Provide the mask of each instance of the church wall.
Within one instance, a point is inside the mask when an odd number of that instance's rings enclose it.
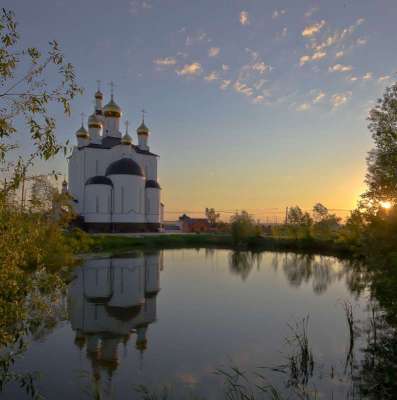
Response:
[[[114,184],[114,205],[112,217],[112,222],[117,223],[144,223],[145,222],[145,178],[140,176],[132,175],[111,175],[110,177]]]
[[[84,212],[85,222],[90,223],[111,223],[111,201],[112,187],[108,185],[92,184],[85,186],[85,207]]]
[[[149,254],[145,256],[145,295],[150,294],[157,293],[160,289],[160,252],[156,252],[153,254]]]
[[[146,218],[147,223],[160,223],[160,189],[154,188],[145,188],[145,196]]]
[[[115,258],[111,260],[113,288],[113,295],[111,299],[108,303],[109,306],[114,307],[132,307],[141,305],[145,302],[144,293],[145,265],[143,257],[138,257],[136,258]]]

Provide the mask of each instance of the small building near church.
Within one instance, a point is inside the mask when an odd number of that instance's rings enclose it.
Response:
[[[82,119],[82,125],[76,132],[77,145],[75,146],[69,159],[69,181],[64,189],[73,199],[73,204],[82,227],[91,232],[129,232],[160,231],[162,227],[164,210],[161,201],[161,189],[158,179],[158,160],[159,156],[151,151],[149,145],[150,132],[145,122],[143,113],[141,125],[137,128],[137,144],[128,132],[128,120],[124,134],[120,130],[120,122],[123,112],[114,100],[113,89],[109,103],[102,105],[103,95],[99,88],[95,95],[95,107],[88,119],[88,129],[86,129]]]
[[[198,233],[207,232],[211,231],[211,227],[207,218],[191,218],[185,214],[183,214],[179,219],[181,230],[182,232],[187,233]]]

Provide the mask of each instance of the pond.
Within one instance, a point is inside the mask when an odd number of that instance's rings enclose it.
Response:
[[[229,388],[225,381],[232,379],[236,367],[246,375],[250,385],[260,382],[270,382],[284,395],[306,390],[326,399],[355,398],[354,375],[365,360],[363,349],[368,338],[364,330],[372,319],[374,308],[366,286],[361,284],[362,273],[345,261],[332,257],[269,252],[255,253],[208,249],[156,251],[110,258],[92,258],[77,268],[61,305],[60,318],[42,334],[33,338],[23,358],[15,365],[19,371],[37,371],[40,375],[37,385],[41,394],[47,399],[139,399],[138,384],[160,394],[167,386],[171,398],[184,398],[195,395],[207,399],[222,399]],[[4,399],[29,399],[17,386],[9,385],[0,397]],[[346,315],[350,309],[354,320],[354,338],[350,333]]]

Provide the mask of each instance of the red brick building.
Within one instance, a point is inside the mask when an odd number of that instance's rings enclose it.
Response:
[[[181,229],[182,232],[187,233],[193,233],[208,232],[212,229],[209,223],[207,218],[191,218],[185,214],[179,218]]]

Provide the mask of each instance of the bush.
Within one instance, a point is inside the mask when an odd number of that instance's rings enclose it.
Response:
[[[237,245],[246,244],[248,240],[254,237],[257,237],[261,235],[261,229],[259,225],[255,221],[245,210],[240,213],[236,213],[231,219],[231,233],[234,244]]]

